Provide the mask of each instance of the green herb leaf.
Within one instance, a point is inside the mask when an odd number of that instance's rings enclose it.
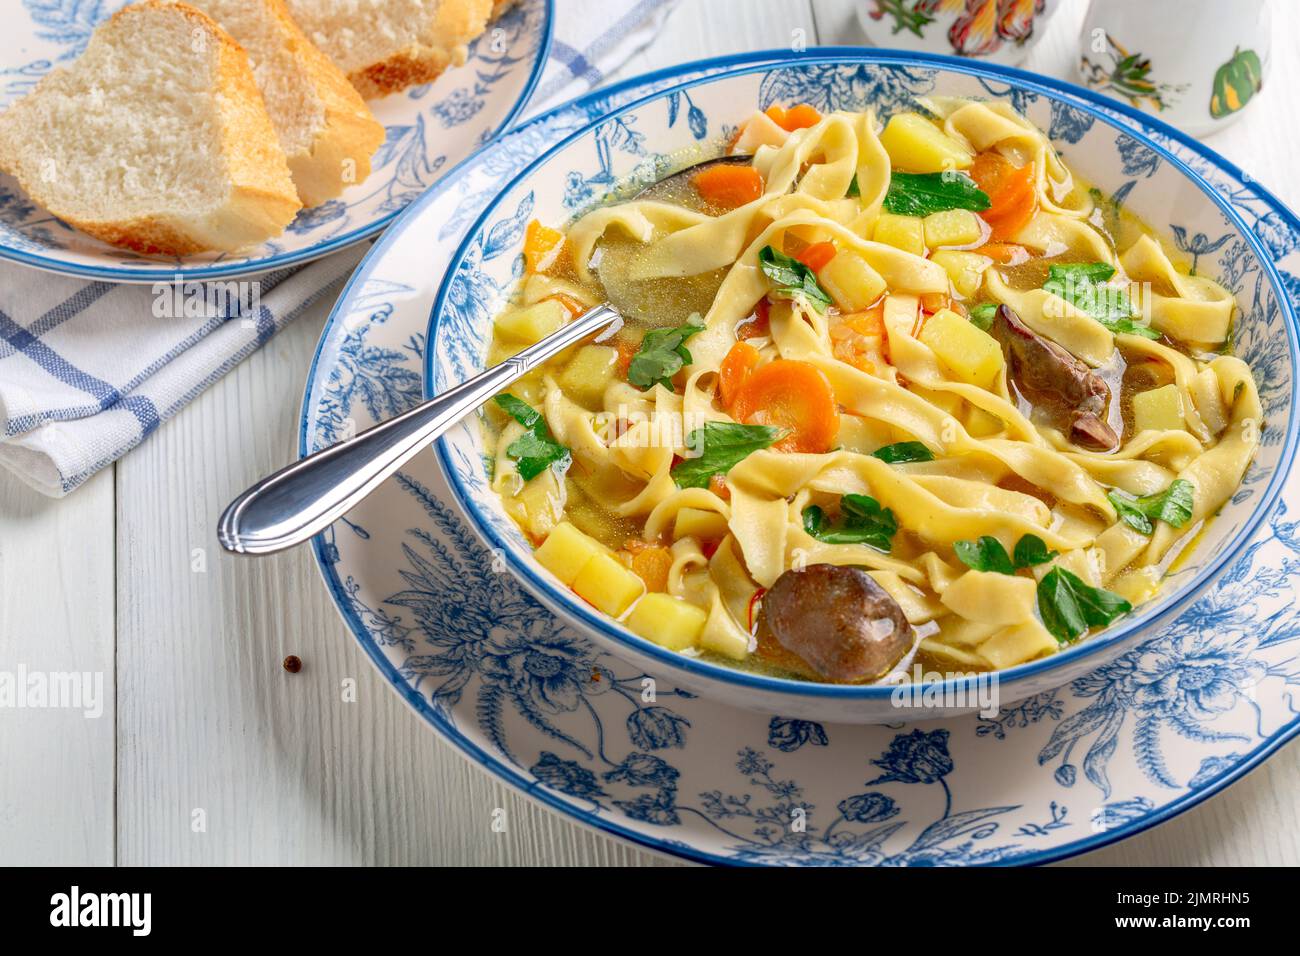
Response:
[[[830,297],[821,287],[814,272],[805,264],[776,250],[773,246],[769,245],[760,250],[759,257],[761,271],[774,283],[773,295],[779,298],[794,298],[801,295],[811,306],[823,313],[831,303]]]
[[[1091,627],[1104,627],[1133,608],[1129,602],[1115,593],[1088,585],[1073,573],[1058,566],[1047,573],[1038,584],[1037,592],[1039,612],[1044,624],[1062,645],[1079,637]]]
[[[1012,575],[1019,569],[1029,568],[1046,562],[1057,556],[1058,552],[1049,551],[1042,539],[1028,533],[1021,538],[1014,548],[1014,556],[1009,556],[1005,548],[997,538],[990,536],[982,536],[976,541],[961,540],[953,543],[954,550],[958,558],[969,567],[978,571],[986,571]]]
[[[702,323],[689,322],[676,328],[650,329],[643,338],[638,351],[630,361],[628,369],[628,382],[645,391],[660,383],[670,392],[674,390],[671,378],[685,365],[691,364],[693,359],[684,344],[690,337],[705,329]]]
[[[1054,264],[1049,269],[1048,277],[1041,288],[1076,307],[1115,333],[1133,334],[1152,339],[1159,339],[1159,333],[1140,322],[1134,321],[1139,316],[1127,294],[1120,288],[1103,284],[1115,275],[1115,269],[1107,263],[1086,263]]]
[[[1058,555],[1057,551],[1049,550],[1042,539],[1032,534],[1025,534],[1014,548],[1013,561],[1016,568],[1029,568],[1049,561]]]
[[[958,558],[971,569],[983,572],[992,572],[1013,575],[1015,570],[1010,556],[997,538],[985,535],[975,541],[963,540],[955,541],[953,547]]]
[[[784,430],[772,426],[736,424],[710,421],[703,428],[693,430],[687,437],[687,447],[700,451],[697,457],[684,459],[672,468],[670,473],[679,488],[706,487],[714,474],[724,474],[750,454],[768,447],[785,435]]]
[[[883,508],[875,498],[859,494],[846,494],[841,497],[839,518],[834,521],[830,520],[819,506],[811,505],[805,508],[802,514],[804,528],[809,535],[828,544],[865,544],[885,553],[891,550],[892,538],[898,529],[896,519],[891,509]]]
[[[1115,508],[1120,519],[1135,530],[1144,535],[1152,535],[1154,528],[1150,519],[1136,504],[1137,499],[1125,497],[1114,491],[1110,491],[1107,496]]]
[[[1136,498],[1114,491],[1109,492],[1107,497],[1115,507],[1121,520],[1142,534],[1149,535],[1153,533],[1155,520],[1161,520],[1174,527],[1182,527],[1191,519],[1194,506],[1194,488],[1190,482],[1184,479],[1176,479],[1164,491]]]
[[[884,446],[872,452],[872,456],[887,463],[929,462],[934,460],[934,456],[927,446],[918,441],[905,441]]]
[[[965,209],[978,212],[989,208],[991,204],[989,196],[979,188],[967,174],[955,171],[915,174],[893,172],[883,205],[888,212],[900,215],[923,217],[933,213],[954,209]]]
[[[983,303],[976,306],[969,311],[969,319],[979,330],[987,332],[991,328],[998,306],[993,303]]]
[[[495,403],[527,430],[507,447],[507,456],[516,462],[517,471],[525,481],[529,481],[554,464],[559,463],[567,469],[570,459],[570,450],[555,440],[541,413],[520,399],[508,393],[502,393],[494,398]]]
[[[860,197],[860,186],[856,172],[853,176],[846,192],[846,197]]]

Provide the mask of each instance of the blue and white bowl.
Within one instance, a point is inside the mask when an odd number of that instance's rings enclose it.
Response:
[[[873,108],[882,116],[913,108],[916,96],[935,94],[1006,100],[1046,131],[1074,171],[1147,222],[1194,263],[1198,273],[1216,279],[1235,295],[1239,307],[1233,346],[1256,375],[1266,416],[1261,447],[1239,491],[1210,526],[1191,558],[1166,583],[1159,597],[1110,629],[1053,656],[998,673],[999,695],[1005,703],[1047,691],[1083,676],[1154,634],[1201,594],[1240,552],[1276,503],[1295,452],[1297,421],[1293,383],[1299,357],[1296,318],[1268,252],[1221,195],[1162,146],[1119,126],[1102,112],[1033,82],[942,57],[903,61],[857,53],[841,57],[820,55],[689,82],[620,109],[577,132],[535,161],[489,204],[455,255],[431,313],[425,357],[425,393],[432,396],[483,370],[494,318],[520,280],[524,229],[530,218],[559,225],[598,203],[615,187],[658,179],[684,149],[726,139],[754,109],[806,101],[823,111]],[[824,685],[762,676],[664,650],[595,611],[534,561],[531,546],[501,506],[485,471],[486,452],[478,425],[470,418],[440,440],[437,455],[448,482],[471,525],[529,591],[558,616],[611,652],[726,704],[799,718],[856,723],[891,722],[899,718],[891,688]],[[948,681],[942,699],[972,702],[945,714],[970,712],[981,694],[971,678]],[[908,717],[937,716],[913,709]]]

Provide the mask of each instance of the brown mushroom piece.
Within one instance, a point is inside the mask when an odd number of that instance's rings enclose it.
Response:
[[[1003,348],[1010,379],[1024,399],[1041,411],[1077,445],[1094,450],[1109,451],[1119,447],[1119,438],[1105,419],[1112,393],[1105,381],[1085,364],[1062,347],[1029,329],[1014,312],[1004,305],[998,308],[990,332]]]
[[[887,674],[913,648],[915,633],[895,600],[862,568],[824,564],[817,564],[784,572],[763,596],[759,626],[824,680],[841,683],[859,683],[875,680]]]

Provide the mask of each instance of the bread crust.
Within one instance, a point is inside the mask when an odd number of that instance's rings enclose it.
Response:
[[[145,0],[119,10],[109,21],[114,24],[148,10],[164,10],[184,16],[215,48],[214,77],[220,140],[229,188],[222,204],[204,214],[160,209],[149,214],[117,219],[86,219],[49,201],[39,183],[28,180],[10,152],[22,145],[6,142],[10,138],[0,133],[0,165],[16,177],[27,195],[67,223],[110,244],[143,253],[183,256],[209,250],[234,251],[266,240],[281,233],[301,207],[285,159],[243,49],[209,17],[187,4]],[[39,97],[43,84],[39,84],[28,96]]]
[[[323,121],[307,150],[287,155],[288,165],[300,199],[305,207],[317,206],[340,195],[347,187],[364,181],[371,172],[371,157],[384,141],[385,131],[357,91],[338,67],[308,39],[291,15],[284,0],[265,0],[284,34],[288,50],[310,79],[323,107]]]
[[[360,94],[367,99],[381,97],[413,86],[434,81],[449,67],[462,65],[467,57],[469,43],[483,33],[494,10],[494,0],[442,0],[437,10],[433,27],[436,42],[432,45],[414,44],[392,54],[384,60],[348,74],[348,79]]]

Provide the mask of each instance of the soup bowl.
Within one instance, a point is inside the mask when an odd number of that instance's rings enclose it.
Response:
[[[435,447],[440,465],[466,518],[507,571],[566,623],[595,640],[599,646],[657,676],[728,704],[787,716],[835,722],[889,723],[955,715],[1015,701],[1074,681],[1159,631],[1202,593],[1248,543],[1258,525],[1273,509],[1294,456],[1297,420],[1293,383],[1297,367],[1297,325],[1290,302],[1266,249],[1216,190],[1156,143],[1120,126],[1089,102],[1089,94],[1068,95],[1036,84],[1030,75],[1004,69],[994,72],[950,58],[859,53],[801,58],[707,77],[644,99],[601,118],[542,155],[491,201],[455,255],[431,311],[425,355],[425,392],[436,395],[483,370],[495,317],[521,282],[524,229],[532,218],[557,227],[604,201],[624,196],[720,146],[753,111],[774,104],[809,103],[822,111],[875,109],[880,118],[915,107],[915,98],[930,94],[1006,100],[1047,133],[1069,166],[1095,189],[1136,214],[1198,271],[1223,284],[1238,302],[1232,350],[1250,365],[1259,386],[1266,419],[1258,452],[1237,493],[1205,529],[1196,548],[1168,575],[1158,595],[1107,629],[1045,658],[995,673],[928,678],[908,687],[838,685],[777,678],[670,651],[636,635],[588,605],[535,560],[528,540],[506,513],[487,476],[489,456],[480,425],[472,415],[444,436]]]

